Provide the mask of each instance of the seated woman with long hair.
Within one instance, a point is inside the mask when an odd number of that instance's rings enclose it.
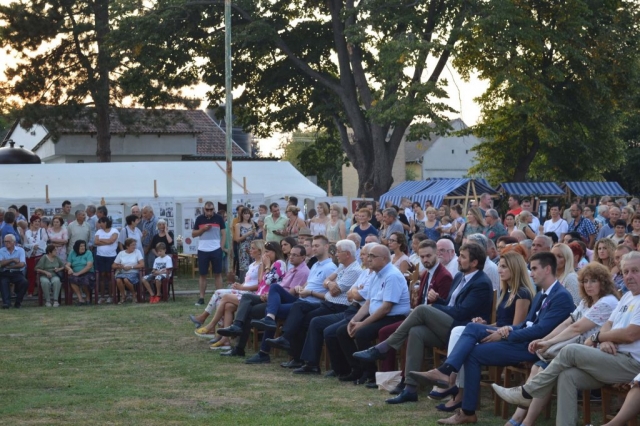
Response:
[[[264,240],[252,240],[250,246],[250,253],[254,262],[250,264],[243,283],[233,283],[230,288],[216,290],[212,296],[205,310],[199,315],[190,315],[190,320],[197,326],[196,335],[211,338],[212,331],[217,323],[222,319],[223,314],[223,310],[219,309],[220,302],[223,296],[230,294],[236,295],[239,301],[243,294],[256,291],[259,283],[262,272],[262,256],[264,252]],[[208,317],[214,313],[215,310],[216,314],[210,323],[206,327],[202,327],[202,325]]]
[[[517,251],[510,248],[502,252],[499,262],[498,269],[500,277],[501,285],[496,305],[496,320],[495,327],[498,328],[503,326],[517,324],[525,320],[535,293],[523,255]],[[435,389],[428,395],[432,399],[441,399],[449,395],[454,396],[451,400],[436,407],[439,411],[451,412],[461,407],[462,403],[464,378],[464,368],[457,373],[456,384],[448,389]],[[448,355],[452,352],[466,326],[459,326],[452,329],[448,345]],[[472,322],[486,324],[482,318],[473,318]]]
[[[95,285],[94,265],[94,260],[92,252],[88,250],[86,241],[82,240],[77,240],[68,256],[67,262],[65,266],[71,288],[77,296],[77,305],[79,306],[88,304],[91,292]],[[85,292],[85,297],[81,291],[80,287]]]
[[[594,255],[594,262],[601,264],[608,268],[611,272],[615,265],[615,256],[616,244],[609,238],[602,238],[595,244]]]
[[[591,335],[597,332],[608,319],[618,303],[618,296],[609,270],[602,265],[592,262],[580,270],[578,274],[579,292],[581,296],[581,301],[573,313],[550,333],[542,339],[532,341],[529,345],[529,351],[533,353],[538,352],[542,358],[549,359],[547,352],[553,345],[564,342],[568,342],[582,344]],[[532,426],[549,399],[542,400],[534,399],[529,409],[518,408],[506,426],[523,425]],[[533,366],[528,381],[549,365],[546,361],[540,361]]]
[[[280,284],[286,272],[286,266],[280,245],[276,242],[272,242],[265,243],[261,269],[262,275],[257,287],[256,294],[262,296],[268,294],[270,286]],[[216,317],[223,318],[223,327],[229,327],[233,320],[233,315],[239,304],[239,297],[235,294],[224,294],[221,299],[215,317],[206,327],[208,336],[206,336],[214,339],[211,343],[210,349],[230,349],[228,338],[212,334],[217,324]],[[201,335],[196,330],[196,334]]]

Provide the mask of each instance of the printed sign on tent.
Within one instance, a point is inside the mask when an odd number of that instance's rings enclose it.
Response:
[[[174,236],[178,234],[184,235],[180,232],[176,233],[176,203],[173,201],[158,199],[141,199],[138,204],[142,208],[145,206],[149,206],[153,208],[154,215],[158,219],[164,219],[167,223],[167,229],[173,232]]]

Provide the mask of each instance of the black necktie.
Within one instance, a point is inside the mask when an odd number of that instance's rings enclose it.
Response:
[[[429,271],[426,272],[424,287],[423,286],[423,291],[421,297],[420,304],[424,304],[426,302],[428,293],[429,285]]]

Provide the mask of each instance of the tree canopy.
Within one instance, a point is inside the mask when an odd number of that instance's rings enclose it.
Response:
[[[601,179],[604,171],[617,169],[624,161],[624,144],[619,131],[639,85],[637,66],[640,42],[638,2],[622,0],[570,0],[559,2],[527,2],[519,0],[492,0],[483,4],[474,23],[462,38],[460,52],[453,63],[465,74],[476,71],[491,84],[479,101],[483,108],[482,120],[472,130],[487,140],[476,148],[478,163],[470,172],[485,175],[495,182],[534,180],[566,180]]]

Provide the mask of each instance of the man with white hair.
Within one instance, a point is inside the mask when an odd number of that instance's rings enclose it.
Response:
[[[458,257],[455,253],[454,243],[448,238],[442,238],[436,242],[437,250],[438,261],[448,270],[453,278],[459,272],[458,267]]]
[[[487,227],[484,232],[484,235],[495,243],[500,236],[507,235],[507,231],[503,224],[501,223],[499,215],[497,211],[493,209],[487,209],[485,216],[485,222],[487,223]]]
[[[383,212],[383,225],[384,227],[379,234],[382,244],[388,245],[388,240],[393,232],[404,233],[404,228],[401,221],[398,218],[398,212],[393,208],[386,208]]]
[[[486,275],[488,276],[492,283],[493,289],[498,292],[500,288],[500,278],[497,265],[494,262],[490,261],[489,262],[485,262],[483,270]],[[477,233],[476,234],[472,234],[466,237],[467,242],[474,242],[481,246],[487,254],[488,239],[485,235]]]
[[[354,243],[356,247],[356,263],[361,264],[360,256],[361,246],[362,239],[360,235],[354,232],[348,234],[346,238]]]
[[[515,238],[519,241],[517,242],[521,242],[527,239],[527,238],[523,231],[516,229],[515,229],[511,232],[510,236]]]
[[[611,236],[615,233],[615,226],[616,222],[620,219],[621,214],[621,210],[617,207],[610,207],[609,210],[609,216],[608,220],[602,225],[597,235],[596,242],[603,238]]]
[[[3,238],[4,247],[0,248],[0,290],[3,304],[1,309],[8,309],[10,306],[10,284],[14,283],[15,287],[16,298],[14,308],[20,308],[28,287],[28,282],[24,275],[24,271],[26,264],[26,257],[23,248],[16,246],[16,237],[12,234],[5,234]]]
[[[550,252],[553,245],[553,241],[550,237],[543,235],[538,236],[533,240],[531,248],[531,255],[542,252]]]
[[[301,289],[299,300],[293,303],[284,325],[282,336],[274,339],[267,339],[266,342],[269,346],[289,351],[294,360],[299,360],[303,347],[307,330],[311,321],[315,317],[344,312],[349,306],[346,293],[359,276],[361,269],[355,258],[356,247],[352,240],[339,240],[336,244],[336,256],[339,262],[339,267],[325,276],[322,282],[323,292]],[[268,321],[266,318],[262,320],[251,321],[251,325],[260,329],[268,329],[275,330],[275,322]]]

